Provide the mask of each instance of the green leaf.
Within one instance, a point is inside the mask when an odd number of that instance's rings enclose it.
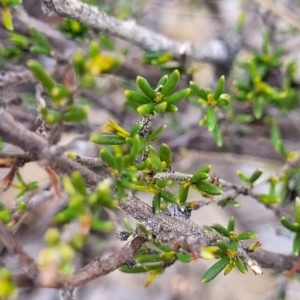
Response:
[[[261,202],[265,204],[275,204],[280,202],[280,198],[277,198],[273,196],[271,196],[267,194],[261,194],[257,196],[258,200]]]
[[[72,195],[69,201],[69,207],[74,210],[77,214],[78,216],[84,212],[85,211],[84,200],[83,196],[79,194],[75,194],[77,195]]]
[[[201,170],[197,171],[197,172],[193,174],[191,181],[193,183],[197,183],[201,181],[206,180],[209,176],[209,174],[205,172],[203,172]]]
[[[156,276],[162,273],[164,269],[163,268],[162,266],[158,266],[157,268],[151,271],[144,284],[144,287],[148,287],[151,282],[153,281]]]
[[[143,124],[141,123],[137,123],[133,125],[130,131],[130,137],[132,138],[138,133],[141,128],[142,130]]]
[[[168,252],[172,251],[172,249],[169,245],[160,243],[161,242],[152,241],[152,244],[160,250],[164,252]]]
[[[107,149],[106,148],[102,148],[100,152],[101,157],[109,166],[114,168],[116,163],[115,164],[116,159],[115,161],[115,156]]]
[[[26,186],[26,183],[22,177],[20,172],[18,170],[16,173],[16,176],[19,182],[24,186]]]
[[[163,143],[160,146],[159,150],[159,154],[161,161],[165,161],[167,165],[167,167],[170,167],[172,164],[172,154],[171,150],[167,144]]]
[[[250,115],[244,114],[238,114],[234,116],[234,120],[237,122],[244,123],[248,123],[252,121],[253,119],[254,118]]]
[[[142,264],[143,263],[148,263],[159,262],[165,260],[158,254],[145,254],[143,255],[142,255],[135,257],[135,259],[137,262]]]
[[[161,197],[160,193],[156,194],[155,194],[152,201],[152,205],[153,209],[156,214],[160,212],[160,206],[161,202],[160,201]]]
[[[40,82],[43,86],[48,92],[50,94],[52,89],[56,86],[56,83],[52,77],[48,74],[44,68],[38,61],[34,60],[29,60],[29,61],[27,64],[29,68],[33,73],[34,75]]]
[[[89,47],[89,55],[91,58],[95,58],[96,57],[100,54],[101,50],[100,49],[100,45],[98,41],[94,40],[90,42]]]
[[[114,44],[108,35],[104,34],[102,34],[100,38],[101,40],[101,41],[106,48],[111,51],[115,50],[115,46]]]
[[[161,161],[159,156],[154,148],[150,145],[149,146],[149,156],[151,160],[151,162],[154,172],[158,172],[160,169],[161,165]]]
[[[138,170],[145,170],[146,168],[151,167],[151,160],[152,159],[148,158],[146,160],[141,162],[137,164],[135,164],[135,168]]]
[[[124,96],[125,96],[127,100],[131,101],[137,104],[146,104],[150,102],[151,102],[149,98],[145,97],[146,96],[142,94],[134,91],[129,90],[125,90],[124,92]]]
[[[222,145],[223,144],[221,131],[218,125],[219,124],[216,124],[212,132],[213,134],[214,139],[216,143],[220,148]]]
[[[154,111],[158,113],[162,113],[166,112],[166,111],[168,104],[166,101],[162,101],[164,102],[161,102],[155,105],[154,107]]]
[[[35,41],[37,44],[38,48],[42,49],[40,50],[42,51],[38,53],[42,54],[49,55],[51,51],[51,46],[46,37],[34,27],[32,27],[28,29],[31,36]],[[33,47],[30,49],[34,52],[35,51],[31,49],[35,48]]]
[[[218,248],[222,251],[221,252],[227,256],[227,250],[230,249],[229,245],[222,241],[218,242],[217,243]]]
[[[73,184],[73,185],[80,194],[84,196],[87,195],[85,182],[80,172],[78,171],[74,171],[71,176],[71,180]]]
[[[74,53],[73,60],[73,65],[75,72],[77,76],[81,77],[86,73],[85,64],[85,58],[82,52],[83,51],[78,50]]]
[[[234,266],[233,263],[229,263],[224,270],[224,275],[228,275],[232,270]]]
[[[236,264],[236,266],[241,273],[245,274],[249,271],[248,270],[246,265],[238,256],[235,262]]]
[[[179,201],[178,197],[177,197],[172,193],[166,190],[162,190],[161,193],[162,198],[168,202],[174,203],[179,205]]]
[[[181,252],[177,252],[176,255],[178,260],[184,263],[189,263],[193,260],[192,259],[191,255]]]
[[[222,235],[229,238],[230,236],[230,231],[221,225],[219,224],[212,224],[214,225],[210,226],[212,228]]]
[[[115,209],[117,208],[119,203],[118,200],[113,198],[111,194],[107,195],[104,196],[106,197],[101,197],[101,191],[99,191],[97,192],[97,196],[99,199],[99,203],[104,207],[110,209]],[[99,205],[98,208],[99,210]]]
[[[289,230],[293,232],[300,232],[300,224],[298,223],[294,223],[290,222],[287,218],[283,216],[280,220],[282,225]]]
[[[18,203],[17,206],[18,210],[23,213],[24,212],[28,211],[27,210],[28,205],[27,207],[27,205],[28,204],[23,201],[22,201]]]
[[[80,88],[87,89],[93,88],[95,85],[95,80],[93,75],[89,73],[87,73],[83,75],[80,81]]]
[[[140,223],[139,224],[138,222],[137,227],[140,231],[146,235],[148,235],[148,231],[145,226],[144,224]]]
[[[51,125],[56,124],[61,121],[62,116],[59,112],[52,110],[46,109],[48,108],[44,108],[40,110],[42,111],[41,112],[45,121],[49,124]]]
[[[12,31],[14,28],[13,24],[12,15],[10,10],[9,7],[2,7],[2,17],[3,23],[6,29]]]
[[[261,98],[255,98],[253,101],[253,113],[255,117],[255,118],[259,119],[261,118],[263,113],[262,100]]]
[[[50,53],[47,51],[42,47],[37,45],[34,45],[30,47],[30,51],[33,53],[43,55],[47,55]]]
[[[162,179],[157,179],[155,183],[159,188],[165,188],[167,186],[172,184],[173,183],[172,180]]]
[[[265,54],[269,53],[270,39],[269,33],[268,32],[264,32],[263,35],[263,41],[262,50],[264,54],[265,52]]]
[[[282,140],[278,140],[277,143],[277,145],[275,149],[278,151],[283,158],[287,159],[288,154],[286,150]]]
[[[221,94],[218,100],[217,101],[217,106],[220,107],[226,106],[229,105],[229,104],[231,100],[231,99],[230,95],[226,94]]]
[[[153,115],[154,107],[155,109],[155,104],[153,103],[148,103],[146,104],[141,105],[137,108],[137,112],[141,115],[145,115],[150,116],[148,115]]]
[[[60,224],[67,223],[74,219],[78,216],[78,212],[72,208],[68,207],[62,211],[58,213],[53,217],[53,221]]]
[[[238,201],[236,201],[233,199],[229,199],[228,204],[232,205],[233,207],[238,208],[242,205],[242,203]]]
[[[297,233],[296,234],[293,241],[293,254],[297,256],[299,255],[300,251],[300,234],[299,232]]]
[[[169,104],[175,104],[180,101],[187,97],[189,95],[190,91],[190,89],[188,88],[177,92],[167,97],[165,97],[164,101],[165,101]]]
[[[50,93],[54,101],[56,101],[60,102],[60,101],[65,99],[69,97],[71,93],[70,94],[70,90],[64,85],[60,84],[58,84],[51,89]],[[71,109],[69,106],[68,112],[72,110]],[[87,110],[87,109],[88,108],[84,109]],[[73,111],[73,108],[72,109]]]
[[[2,266],[0,268],[0,272],[1,292],[1,298],[4,299],[16,299],[17,297],[18,290],[16,284],[15,285],[15,280],[13,277],[11,270]]]
[[[262,175],[263,171],[263,169],[261,168],[257,168],[249,178],[249,182],[252,184],[257,180],[258,180],[261,175]]]
[[[30,42],[29,42],[28,38],[22,35],[11,32],[12,33],[9,33],[10,40],[15,44],[22,48],[27,48]]]
[[[79,107],[81,108],[75,107],[69,107],[67,112],[63,115],[63,120],[66,122],[81,122],[85,120],[87,116],[89,110],[87,106],[83,107]]]
[[[178,111],[178,110],[177,106],[173,105],[174,104],[169,104],[167,107],[166,111],[172,113],[174,113]]]
[[[133,267],[123,266],[119,268],[119,271],[126,273],[142,273],[149,272],[151,268],[148,265],[147,269],[143,266],[135,266]],[[157,266],[156,267],[157,269]]]
[[[296,197],[295,202],[294,211],[294,215],[295,223],[296,221],[299,225],[300,223],[300,198],[298,197]]]
[[[132,138],[132,142],[133,142],[131,146],[127,161],[128,164],[133,164],[131,163],[135,162],[137,156],[139,152],[140,138],[141,137],[137,134]]]
[[[247,183],[250,183],[249,177],[244,174],[240,171],[237,171],[236,174],[240,180],[241,180]]]
[[[8,0],[6,1],[9,6],[16,6],[22,4],[23,1],[21,0]],[[5,2],[5,0],[1,0],[4,2]]]
[[[200,172],[209,173],[211,169],[211,165],[206,165],[202,167],[195,173]]]
[[[278,141],[282,140],[281,139],[281,136],[279,127],[277,123],[273,122],[272,121],[271,130],[270,128],[270,133],[272,144],[274,148],[274,149],[278,151],[277,149],[278,145]]]
[[[226,198],[224,199],[223,199],[219,201],[218,201],[217,205],[221,207],[222,208],[227,207],[225,206],[230,203],[228,202],[232,199],[230,198]]]
[[[165,76],[162,76],[158,82],[156,87],[155,90],[156,91],[161,91],[162,88],[166,83],[168,79],[168,75],[163,75]]]
[[[210,106],[207,109],[207,119],[208,129],[209,131],[213,131],[217,123],[217,121],[214,108]]]
[[[235,221],[234,217],[230,217],[230,218],[228,222],[227,229],[229,232],[234,231],[235,225]]]
[[[185,187],[183,186],[185,185],[179,185],[178,196],[179,201],[180,205],[182,205],[186,202],[188,195],[190,185],[189,185]]]
[[[218,186],[213,184],[206,181],[202,181],[191,185],[201,192],[206,193],[204,194],[215,195],[219,195],[223,193],[222,188]]]
[[[167,126],[168,125],[163,125],[161,126],[156,130],[153,132],[148,136],[148,140],[151,141],[155,139],[161,134],[163,133]]]
[[[136,80],[136,82],[141,91],[146,95],[146,97],[152,100],[154,100],[156,98],[156,94],[146,79],[140,76],[138,76]]]
[[[223,76],[222,75],[218,81],[214,94],[213,98],[216,100],[218,100],[224,88],[225,84],[225,77]]]
[[[114,228],[115,227],[113,222],[109,221],[105,221],[93,218],[92,222],[91,227],[93,230],[105,232],[112,231]]]
[[[71,196],[76,195],[77,193],[77,192],[72,182],[70,177],[65,176],[64,178],[63,176],[63,183],[65,191]]]
[[[199,88],[198,84],[192,81],[190,81],[190,87],[194,94],[195,94],[202,99],[206,101],[208,100],[208,94],[209,92],[203,89]]]
[[[206,283],[209,282],[215,278],[230,262],[230,258],[226,257],[222,258],[217,262],[208,270],[206,272],[203,276],[202,279],[202,283]]]
[[[242,233],[237,236],[238,240],[244,240],[251,239],[257,237],[257,234],[254,232],[244,232]]]
[[[1,208],[0,211],[0,221],[6,223],[8,223],[11,219],[12,213],[9,209],[5,207],[6,208]]]
[[[180,78],[180,74],[178,70],[174,70],[176,71],[173,71],[164,85],[160,92],[162,92],[160,93],[166,97],[169,95],[170,95],[177,85],[178,82]]]
[[[119,145],[126,144],[126,139],[123,138],[116,135],[107,135],[95,133],[92,133],[90,137],[90,140],[93,142],[97,144],[104,145]]]

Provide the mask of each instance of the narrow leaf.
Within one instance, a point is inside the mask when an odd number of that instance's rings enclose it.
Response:
[[[176,87],[178,82],[180,78],[180,74],[178,70],[174,70],[164,85],[161,91],[161,94],[165,96],[165,97],[171,94],[171,93],[175,88]]]
[[[237,238],[239,239],[237,240],[244,240],[251,239],[257,237],[257,234],[253,232],[244,232],[240,234],[239,234]]]
[[[214,224],[210,227],[212,228],[222,235],[226,237],[230,237],[230,231],[221,225],[219,224]]]
[[[90,137],[90,140],[95,143],[97,144],[106,145],[121,145],[126,143],[126,140],[123,138],[116,135],[105,135],[96,133],[92,133]]]
[[[299,255],[300,251],[300,233],[296,233],[296,234],[293,241],[293,254],[297,256]]]
[[[236,264],[236,266],[241,273],[246,274],[248,271],[246,264],[238,257],[235,262]]]
[[[218,81],[214,94],[214,96],[213,96],[215,100],[219,100],[218,99],[223,91],[225,84],[225,77],[223,76],[222,75]]]
[[[156,94],[146,79],[140,76],[138,76],[136,80],[136,82],[141,91],[146,95],[146,97],[152,100],[154,100],[156,96]]]
[[[223,193],[222,188],[218,186],[213,184],[206,181],[201,181],[199,182],[191,185],[195,188],[201,192],[206,193],[204,194],[215,195],[219,195]]]
[[[225,257],[221,259],[216,263],[208,270],[206,272],[202,278],[202,283],[206,283],[209,282],[215,278],[230,262],[230,259],[227,257]]]

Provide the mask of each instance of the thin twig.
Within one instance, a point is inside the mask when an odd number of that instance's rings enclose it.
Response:
[[[107,275],[115,270],[124,264],[129,260],[133,260],[133,257],[140,248],[146,241],[145,237],[138,236],[131,241],[126,243],[118,252],[113,254],[106,258],[102,258],[96,257],[93,261],[82,268],[78,270],[67,279],[63,278],[59,278],[54,282],[45,286],[37,280],[34,281],[29,278],[27,274],[22,274],[15,276],[14,280],[19,287],[34,287],[57,288],[61,288],[65,287],[72,288],[85,284],[96,278]]]
[[[18,243],[11,234],[6,228],[4,224],[0,221],[0,237],[3,243],[8,250],[14,255],[18,258],[19,262],[23,269],[30,278],[34,278],[36,277],[38,273],[38,269],[35,260],[28,255]]]
[[[87,185],[94,186],[104,179],[101,176],[69,159],[64,155],[59,155],[49,147],[46,141],[42,138],[34,133],[29,131],[19,123],[15,121],[11,115],[7,113],[4,109],[0,109],[0,135],[5,142],[15,145],[21,148],[26,152],[28,152],[35,156],[37,156],[39,160],[45,160],[49,166],[55,170],[59,174],[66,174],[68,175],[77,170],[82,174],[86,181]]]
[[[24,197],[19,199],[19,201],[26,203],[26,210],[27,211],[23,212],[16,208],[13,211],[11,220],[8,226],[11,227],[17,224],[26,213],[27,212],[31,210],[37,206],[43,204],[47,201],[52,200],[55,196],[54,190],[53,188],[49,190],[52,184],[47,183],[36,190],[27,193]]]
[[[3,167],[7,168],[12,166],[15,165],[19,168],[23,166],[27,163],[30,162],[38,160],[36,159],[38,158],[34,156],[31,154],[21,153],[17,154],[9,153],[2,152],[1,154],[0,152],[0,168]]]
[[[71,152],[69,152],[67,156],[81,165],[85,166],[100,167],[108,167],[107,163],[103,161],[104,160],[99,157],[92,157],[75,154],[74,154]]]
[[[67,0],[63,1],[57,0],[43,0],[42,4],[46,11],[50,13],[55,13],[62,16],[71,18],[81,22],[90,27],[103,31],[139,46],[143,49],[150,51],[168,51],[176,57],[180,57],[184,55],[191,57],[195,60],[218,64],[223,64],[231,60],[240,47],[240,42],[238,36],[231,37],[231,41],[227,42],[217,39],[207,43],[204,47],[198,48],[193,46],[189,43],[179,43],[137,24],[135,20],[119,20],[99,10],[96,6],[92,6],[76,0]]]

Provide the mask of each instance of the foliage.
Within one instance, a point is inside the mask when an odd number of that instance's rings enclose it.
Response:
[[[0,167],[11,169],[0,184],[2,192],[12,187],[18,191],[13,209],[1,203],[0,210],[0,221],[8,228],[15,226],[30,208],[30,198],[33,193],[41,191],[41,185],[36,181],[27,182],[19,171],[28,161],[40,160],[48,175],[56,197],[68,199],[65,205],[53,216],[52,225],[44,235],[46,244],[36,260],[42,274],[51,273],[53,277],[67,278],[73,274],[76,255],[88,245],[92,233],[109,233],[115,229],[115,224],[102,215],[103,210],[110,213],[120,207],[139,192],[151,195],[153,219],[145,220],[140,216],[133,215],[139,222],[134,227],[125,219],[125,230],[119,234],[127,242],[139,235],[146,240],[133,257],[117,267],[124,273],[149,273],[145,283],[145,287],[176,262],[189,263],[199,258],[218,260],[205,273],[202,278],[203,283],[209,282],[222,272],[227,275],[236,267],[243,275],[249,268],[256,274],[261,274],[261,268],[247,255],[261,246],[258,240],[247,246],[244,241],[258,237],[255,232],[235,233],[235,220],[231,216],[226,227],[219,224],[208,225],[193,230],[208,244],[192,250],[187,240],[176,242],[165,231],[161,237],[153,228],[158,219],[170,218],[189,226],[191,212],[205,204],[216,202],[221,209],[228,205],[238,208],[242,203],[236,199],[240,195],[249,195],[267,208],[275,209],[284,205],[292,183],[294,192],[299,193],[299,152],[289,151],[281,134],[277,116],[292,113],[299,105],[299,92],[295,86],[297,71],[297,61],[284,62],[284,48],[272,49],[270,35],[264,34],[262,50],[252,53],[249,59],[238,63],[239,70],[232,87],[225,79],[225,75],[218,78],[214,88],[203,88],[195,81],[184,82],[185,75],[193,75],[177,57],[166,51],[147,51],[142,58],[143,62],[156,68],[160,73],[160,77],[154,85],[145,77],[138,75],[134,85],[128,81],[123,100],[125,107],[134,110],[134,122],[126,126],[111,118],[101,127],[89,132],[89,140],[100,149],[96,162],[105,175],[96,185],[91,184],[87,175],[79,170],[58,175],[47,159],[54,160],[66,149],[56,152],[49,158],[41,159],[36,152],[27,161],[18,157],[0,157]],[[28,36],[14,32],[11,12],[12,6],[20,5],[21,1],[8,1],[1,1],[2,19],[5,28],[9,31],[9,45],[1,45],[2,64],[26,60],[26,65],[42,88],[42,93],[35,93],[37,104],[35,108],[41,120],[43,126],[51,129],[46,144],[53,150],[62,131],[68,126],[87,125],[92,104],[89,100],[83,101],[80,94],[83,90],[97,90],[100,78],[107,78],[125,64],[126,51],[119,51],[114,41],[109,35],[101,33],[100,38],[96,38],[89,26],[76,20],[65,18],[57,28],[71,41],[83,43],[85,47],[76,50],[68,63],[69,73],[62,80],[56,78],[42,63],[40,57],[56,59],[58,55],[49,38],[36,28],[28,28]],[[171,144],[163,140],[168,126],[159,124],[155,120],[170,118],[189,102],[202,113],[198,124],[210,132],[217,147],[226,147],[224,126],[243,123],[250,127],[253,122],[263,121],[270,132],[270,143],[286,163],[287,167],[265,179],[269,186],[268,193],[256,193],[255,189],[264,174],[263,168],[256,168],[249,176],[237,170],[237,177],[243,184],[238,186],[214,175],[209,164],[201,166],[192,175],[174,171],[173,166],[176,156]],[[294,234],[293,254],[299,256],[300,248],[300,197],[294,197],[294,220],[284,216],[280,219],[282,225]],[[16,297],[17,291],[11,272],[5,268],[0,268],[0,299]],[[113,11],[122,19],[134,14],[133,7],[122,1],[121,6],[107,7],[106,11]],[[277,85],[270,81],[269,75],[274,71],[284,73],[284,79]],[[202,200],[189,202],[190,188],[196,189]],[[63,228],[76,224],[75,228],[67,238],[63,237]],[[80,162],[76,153],[68,151],[68,162]],[[251,109],[243,114],[236,111],[237,104]],[[0,141],[0,149],[5,139],[4,135]]]

